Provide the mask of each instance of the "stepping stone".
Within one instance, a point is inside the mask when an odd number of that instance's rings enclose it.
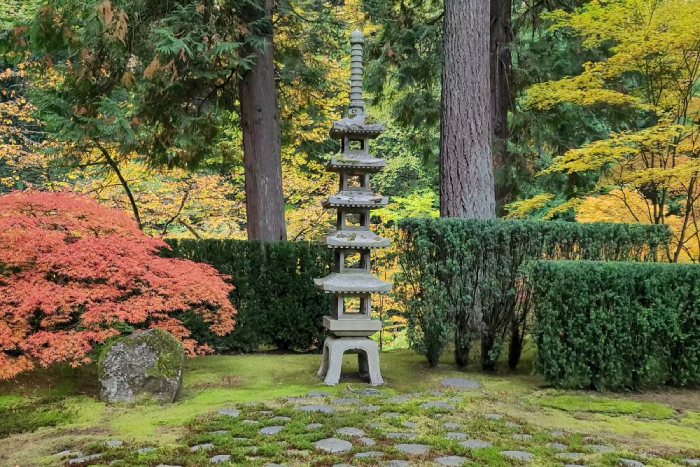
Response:
[[[268,426],[260,429],[259,432],[264,435],[274,435],[278,433],[284,429],[284,427],[282,426]]]
[[[366,437],[362,437],[358,439],[359,443],[365,446],[372,446],[376,445],[376,441],[371,438]]]
[[[331,399],[331,403],[335,405],[357,404],[361,402],[362,401],[358,398],[337,398],[332,400]]]
[[[356,437],[361,437],[365,435],[365,432],[361,429],[353,427],[344,427],[342,428],[338,428],[336,431],[338,434],[347,436]]]
[[[218,430],[210,432],[211,435],[223,435],[228,433],[230,431],[226,430]]]
[[[238,410],[234,408],[225,408],[227,409],[222,409],[218,411],[218,414],[221,415],[226,416],[237,418],[240,414],[239,410]]]
[[[323,424],[319,423],[311,423],[307,425],[306,424],[306,429],[313,430],[318,429],[323,427]]]
[[[192,452],[196,452],[202,450],[206,450],[213,449],[214,445],[211,443],[204,443],[202,444],[194,445],[190,447],[190,451]]]
[[[364,452],[355,454],[352,458],[359,458],[357,459],[366,458],[371,458],[380,457],[384,454],[383,453],[379,451],[371,451],[367,452]]]
[[[241,422],[244,424],[258,424],[259,422],[255,420],[246,419]]]
[[[381,463],[381,467],[407,467],[411,465],[409,461],[403,460],[389,460],[391,461],[386,461]]]
[[[352,444],[348,441],[335,438],[327,438],[318,441],[314,443],[316,449],[322,450],[331,453],[342,453],[350,451],[352,448]]]
[[[475,439],[470,439],[472,440],[468,440],[458,443],[462,446],[471,449],[477,449],[488,448],[493,446],[492,443],[486,441]]]
[[[445,466],[462,466],[468,459],[464,457],[458,456],[448,456],[446,457],[441,457],[434,460],[439,464]]]
[[[323,391],[312,391],[307,394],[308,397],[327,397],[331,396],[331,394],[327,392]]]
[[[683,463],[684,462],[692,467],[696,467],[700,466],[700,459],[683,459]]]
[[[157,448],[153,447],[146,447],[138,449],[137,448],[137,453],[140,454],[146,454],[157,450]]]
[[[375,412],[379,410],[380,408],[380,406],[376,405],[367,405],[359,407],[361,408],[358,409],[365,412]]]
[[[77,451],[68,450],[64,450],[53,454],[56,456],[68,456],[72,455],[76,456],[80,456],[83,454]]]
[[[484,417],[488,419],[497,420],[503,419],[503,415],[499,414],[489,413],[485,414],[484,413]]]
[[[453,432],[449,432],[445,435],[447,439],[460,440],[464,440],[468,437],[465,433]]]
[[[430,451],[430,446],[422,444],[399,444],[394,447],[402,453],[411,454],[417,455],[426,454]]]
[[[297,410],[310,413],[315,412],[329,413],[333,413],[334,411],[333,407],[326,405],[322,405],[306,405],[298,407],[297,406]]]
[[[514,434],[513,437],[513,439],[520,440],[530,440],[533,438],[532,435],[528,434]]]
[[[407,439],[414,439],[418,437],[418,433],[402,432],[389,432],[385,434],[386,437],[392,439],[398,439],[402,438]]]
[[[631,459],[630,459],[623,458],[619,459],[619,464],[628,467],[644,467],[645,464],[639,461]]]
[[[462,428],[463,426],[462,424],[453,422],[445,422],[443,425],[445,428],[452,429]]]
[[[400,416],[400,414],[395,412],[387,412],[381,415],[385,416],[383,417],[390,418],[399,418]]]
[[[254,402],[247,402],[249,403],[245,403],[244,406],[249,407],[254,407],[258,405],[260,403]]]
[[[368,424],[368,426],[372,428],[379,428],[383,427],[383,424],[379,422],[373,422]]]
[[[517,460],[528,460],[532,458],[533,454],[523,451],[501,451],[500,454],[506,457]]]
[[[211,458],[210,461],[213,464],[221,463],[229,461],[231,457],[231,455],[216,455]]]
[[[272,411],[268,410],[263,410],[259,411],[260,414],[265,415],[269,415],[273,413]]]
[[[567,449],[568,446],[565,444],[556,442],[554,443],[549,443],[548,446],[553,448],[557,450],[563,451]]]
[[[69,465],[76,464],[80,464],[88,462],[92,460],[97,459],[103,456],[103,454],[101,453],[96,453],[98,454],[94,454],[71,459],[68,462]]]
[[[554,437],[563,437],[565,436],[565,432],[561,430],[555,430],[551,432],[551,435]]]
[[[509,421],[505,423],[505,426],[509,428],[520,428],[521,426],[522,425],[512,422]]]
[[[582,447],[598,452],[610,452],[615,450],[615,448],[609,446],[593,444],[594,445],[585,445]]]
[[[119,440],[108,440],[104,442],[104,445],[110,447],[116,447],[121,446],[123,445],[123,441]]]
[[[453,388],[466,389],[477,389],[481,388],[481,384],[475,380],[463,378],[446,378],[440,381],[441,386]]]
[[[276,416],[270,419],[272,421],[278,422],[282,422],[291,421],[291,419],[290,417],[282,416]]]
[[[377,389],[371,388],[363,388],[365,389],[355,390],[351,391],[355,394],[364,395],[364,396],[381,395],[381,391]]]
[[[579,453],[563,452],[565,453],[559,453],[554,456],[558,459],[565,460],[579,460],[585,457],[585,454]]]
[[[414,428],[418,427],[418,423],[409,421],[405,421],[404,420],[403,425],[409,428]]]
[[[409,401],[409,397],[403,396],[398,396],[387,399],[385,399],[384,402],[393,403],[405,403]]]
[[[419,407],[424,408],[438,408],[450,410],[455,410],[454,406],[444,401],[430,401],[432,402],[427,402],[420,405]]]
[[[234,441],[246,442],[249,441],[249,438],[243,437],[235,437],[231,439]]]

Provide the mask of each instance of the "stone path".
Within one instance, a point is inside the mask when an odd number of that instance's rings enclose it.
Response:
[[[81,467],[94,463],[135,467],[202,465],[208,463],[228,467],[243,463],[256,467],[301,467],[321,465],[339,467],[379,466],[383,467],[488,465],[487,459],[501,458],[500,463],[513,466],[536,465],[580,467],[600,465],[604,455],[606,466],[635,467],[660,464],[629,458],[634,452],[625,447],[619,447],[600,436],[592,437],[561,430],[548,431],[505,413],[497,413],[498,406],[490,403],[489,410],[482,410],[467,397],[460,396],[465,391],[484,390],[476,380],[449,378],[440,382],[440,390],[414,394],[389,394],[375,389],[347,392],[313,391],[304,396],[294,396],[264,403],[242,405],[218,410],[182,441],[183,449],[151,446],[130,446],[129,440],[108,439],[101,442],[103,452],[65,450],[54,455],[73,467]],[[700,467],[699,452],[669,460],[666,465]],[[649,459],[642,453],[638,453],[638,459]],[[189,462],[190,456],[198,461]]]

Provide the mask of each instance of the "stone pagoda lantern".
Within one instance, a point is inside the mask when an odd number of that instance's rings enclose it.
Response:
[[[369,337],[381,329],[382,322],[371,318],[371,293],[388,293],[392,285],[375,277],[370,273],[370,256],[372,249],[386,247],[391,242],[370,231],[370,210],[387,206],[388,198],[373,193],[370,186],[370,175],[385,168],[386,161],[369,154],[369,141],[380,135],[384,128],[383,124],[369,122],[366,117],[362,96],[363,66],[363,34],[357,29],[351,34],[351,73],[350,106],[346,117],[333,123],[329,136],[341,140],[341,152],[327,163],[326,170],[339,174],[339,193],[330,196],[322,202],[324,208],[337,210],[336,230],[323,240],[323,244],[334,250],[335,263],[333,272],[323,279],[315,279],[316,286],[322,291],[333,295],[334,299],[330,316],[324,316],[324,326],[330,334],[324,342],[322,364],[317,376],[325,379],[325,384],[332,385],[339,383],[343,356],[346,352],[358,354],[360,376],[366,379],[373,385],[383,384],[379,363],[378,344]]]

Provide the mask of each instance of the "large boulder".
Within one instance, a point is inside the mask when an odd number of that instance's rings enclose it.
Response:
[[[164,403],[171,403],[179,396],[182,383],[184,352],[182,344],[169,333],[159,329],[143,330],[110,343],[103,351],[99,360],[99,373],[102,400],[112,403],[134,403],[143,399],[149,399]]]

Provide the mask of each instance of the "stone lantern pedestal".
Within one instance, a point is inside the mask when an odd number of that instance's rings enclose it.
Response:
[[[333,272],[325,278],[315,279],[316,286],[325,293],[333,294],[334,300],[331,315],[324,317],[324,326],[330,334],[324,342],[323,362],[317,376],[325,379],[325,384],[332,385],[339,383],[343,353],[357,353],[360,373],[374,385],[383,384],[379,364],[378,345],[368,337],[381,330],[382,322],[371,318],[371,294],[389,292],[392,285],[375,277],[370,272],[370,258],[372,249],[389,246],[389,240],[370,231],[370,210],[387,206],[388,198],[373,193],[370,186],[370,175],[384,169],[385,160],[369,155],[369,141],[380,135],[384,128],[383,124],[367,122],[362,97],[362,49],[364,41],[361,31],[355,30],[351,36],[351,80],[350,103],[347,117],[333,123],[330,136],[341,140],[341,153],[328,162],[326,169],[339,174],[339,192],[322,201],[324,208],[337,210],[336,230],[324,239],[323,244],[334,250],[335,264]]]

